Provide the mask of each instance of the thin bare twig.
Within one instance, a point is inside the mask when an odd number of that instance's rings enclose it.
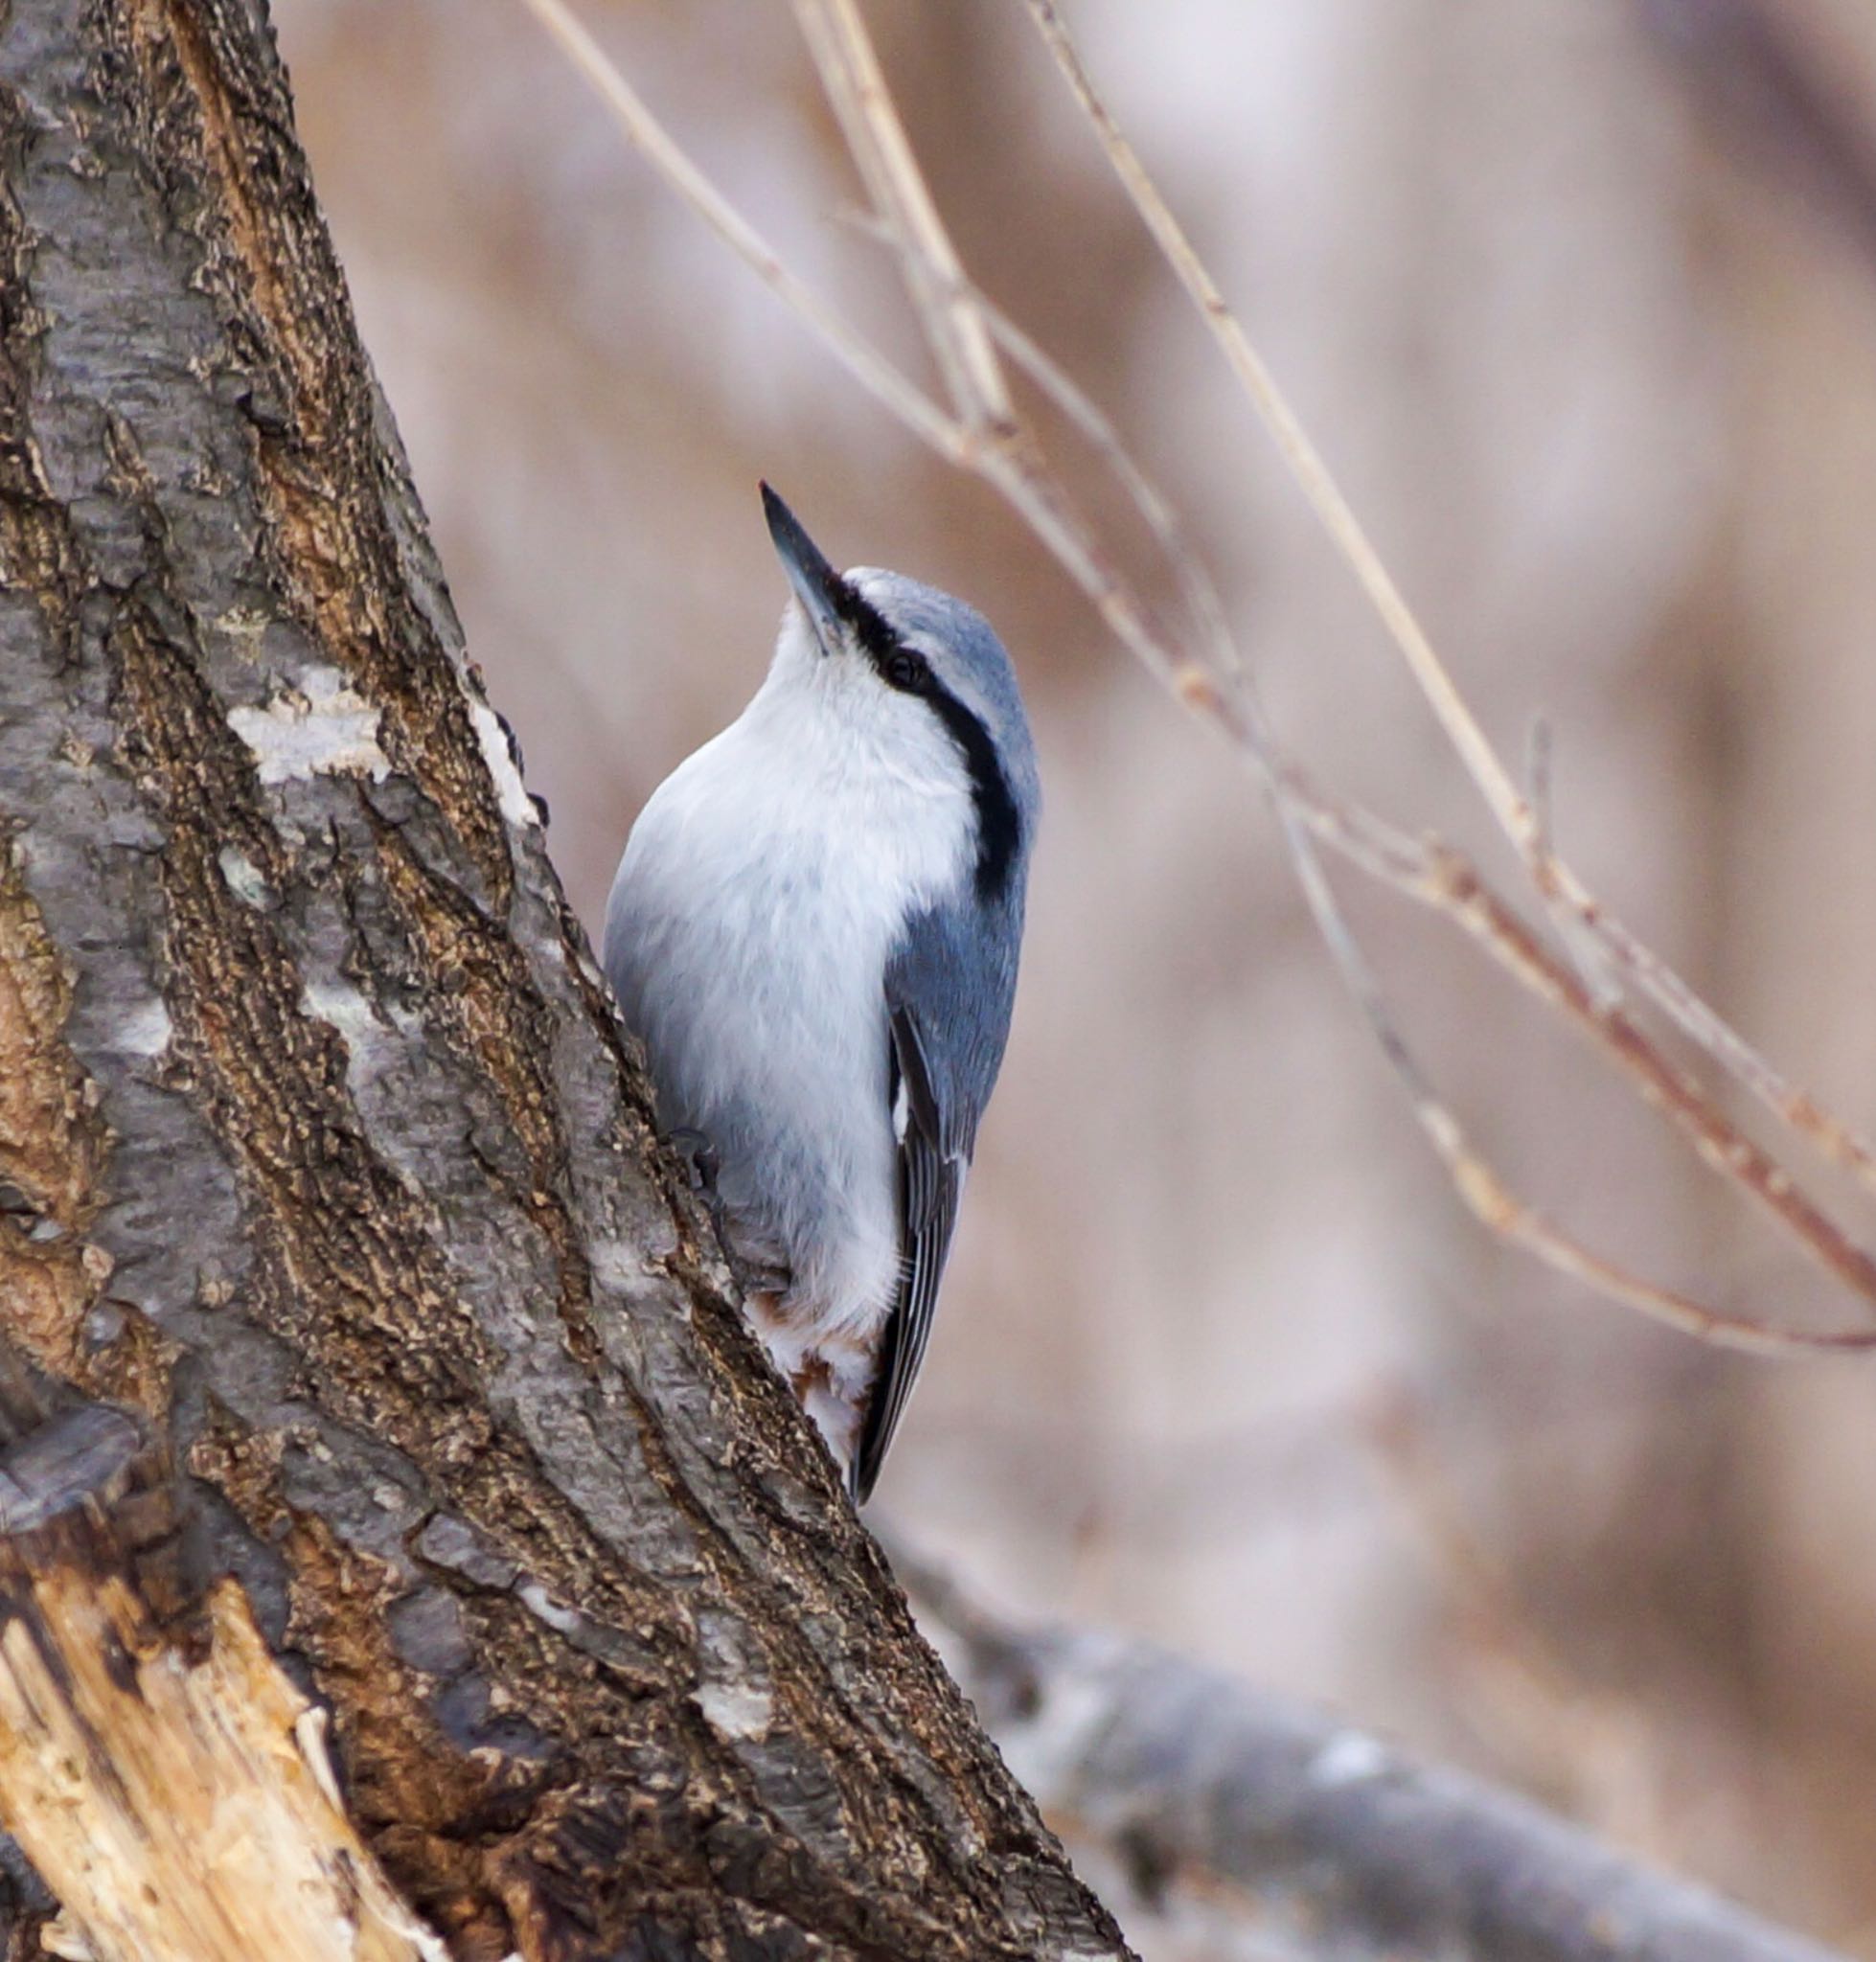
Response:
[[[1125,190],[1206,323],[1313,508],[1371,601],[1499,824],[1518,850],[1552,917],[1577,923],[1569,932],[1578,947],[1592,941],[1599,950],[1591,969],[1607,969],[1606,952],[1663,1012],[1785,1126],[1876,1192],[1876,1149],[1784,1079],[1678,975],[1613,918],[1554,849],[1392,580],[1310,438],[1092,80],[1055,0],[1023,0]]]
[[[1103,458],[1134,505],[1178,579],[1199,645],[1209,648],[1220,671],[1249,685],[1219,592],[1186,533],[1178,512],[1127,452],[1110,420],[1031,336],[975,287],[972,291],[999,344]]]
[[[1787,1079],[1616,918],[1603,913],[1598,922],[1600,942],[1647,996],[1696,1044],[1716,1058],[1764,1106],[1809,1142],[1822,1157],[1858,1176],[1862,1182],[1876,1191],[1876,1148]]]
[[[1023,0],[1137,211],[1215,336],[1245,391],[1270,428],[1293,475],[1401,649],[1435,715],[1502,829],[1521,852],[1529,838],[1530,810],[1361,524],[1303,423],[1228,306],[1189,239],[1099,93],[1053,0]]]
[[[1557,936],[1574,965],[1598,1011],[1605,1014],[1622,1006],[1622,990],[1611,958],[1578,913],[1554,887],[1549,869],[1555,864],[1552,775],[1554,756],[1554,731],[1547,718],[1541,715],[1532,723],[1527,749],[1527,802],[1532,820],[1525,855],[1526,871],[1544,900]]]
[[[797,17],[846,138],[889,238],[897,246],[922,326],[949,388],[954,408],[966,425],[988,437],[1015,428],[1015,413],[986,322],[967,288],[960,262],[912,152],[867,32],[852,0],[794,0]]]
[[[990,481],[1081,587],[1119,640],[1193,712],[1230,741],[1265,786],[1316,926],[1462,1199],[1493,1232],[1604,1294],[1703,1338],[1770,1356],[1876,1345],[1876,1330],[1814,1333],[1773,1330],[1651,1283],[1579,1243],[1517,1197],[1477,1152],[1415,1059],[1338,904],[1315,847],[1323,843],[1362,870],[1459,924],[1521,982],[1594,1039],[1688,1135],[1704,1160],[1753,1195],[1835,1278],[1876,1304],[1876,1265],[1796,1190],[1792,1180],[1625,1019],[1609,1012],[1569,963],[1558,960],[1462,856],[1318,790],[1273,738],[1216,599],[1161,495],[1137,467],[1107,420],[1043,353],[988,305],[964,274],[899,123],[862,21],[850,0],[796,0],[800,17],[863,180],[880,206],[880,232],[897,250],[921,326],[957,403],[951,417],[793,276],[672,141],[561,0],[526,0],[655,169],[881,402],[942,456]],[[998,344],[1031,374],[1111,468],[1167,554],[1193,617],[1195,651],[1186,652],[1125,579],[1015,410],[995,354]],[[1520,848],[1560,875],[1562,901],[1600,926],[1603,916],[1550,853],[1547,832],[1514,787],[1297,425],[1293,462],[1324,496],[1337,532],[1390,622],[1426,648],[1416,670],[1461,753]],[[1679,988],[1678,1020],[1698,999],[1636,943],[1614,943],[1617,960],[1647,992]],[[1269,392],[1280,422],[1296,422],[1272,386]],[[1236,337],[1256,374],[1263,368],[1238,329]]]
[[[606,104],[624,135],[672,189],[832,351],[862,387],[932,447],[957,463],[966,460],[963,429],[850,325],[844,317],[787,268],[760,233],[721,194],[652,114],[615,63],[601,49],[562,0],[521,0]]]

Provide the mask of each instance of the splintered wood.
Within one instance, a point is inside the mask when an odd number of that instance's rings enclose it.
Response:
[[[0,1553],[0,1817],[63,1907],[41,1940],[52,1953],[97,1962],[444,1962],[445,1951],[394,1894],[344,1814],[323,1742],[323,1719],[273,1663],[238,1585],[223,1581],[206,1602],[207,1645],[186,1653],[156,1628],[125,1574],[89,1557],[97,1539],[81,1531],[57,1533],[59,1558],[43,1558],[49,1535],[36,1535],[30,1571],[13,1541]]]

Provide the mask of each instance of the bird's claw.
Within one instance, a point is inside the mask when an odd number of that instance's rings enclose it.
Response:
[[[729,1231],[719,1186],[721,1160],[707,1134],[692,1127],[679,1127],[665,1134],[663,1141],[683,1165],[692,1192],[698,1197],[709,1218],[722,1257],[740,1292],[746,1296],[775,1286],[774,1269],[747,1262],[738,1253]]]
[[[684,1165],[692,1190],[715,1202],[721,1161],[715,1148],[705,1133],[694,1128],[680,1127],[667,1133],[664,1141]]]

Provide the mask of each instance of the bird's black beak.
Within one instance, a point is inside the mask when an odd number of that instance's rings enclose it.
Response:
[[[766,481],[761,484],[764,510],[771,539],[793,591],[804,609],[824,652],[831,652],[838,644],[837,628],[849,610],[851,596],[845,582],[820,552],[782,499]]]

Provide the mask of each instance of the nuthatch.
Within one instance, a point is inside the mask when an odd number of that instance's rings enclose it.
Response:
[[[964,603],[896,573],[865,568],[837,575],[777,495],[763,486],[768,530],[793,591],[766,680],[737,720],[685,761],[652,794],[634,824],[608,900],[604,962],[627,1021],[646,1045],[661,1125],[706,1140],[716,1198],[732,1255],[750,1277],[749,1315],[863,1501],[873,1488],[921,1364],[979,1121],[1001,1063],[1017,978],[1028,860],[1041,803],[1033,743],[1009,655],[981,615]]]

